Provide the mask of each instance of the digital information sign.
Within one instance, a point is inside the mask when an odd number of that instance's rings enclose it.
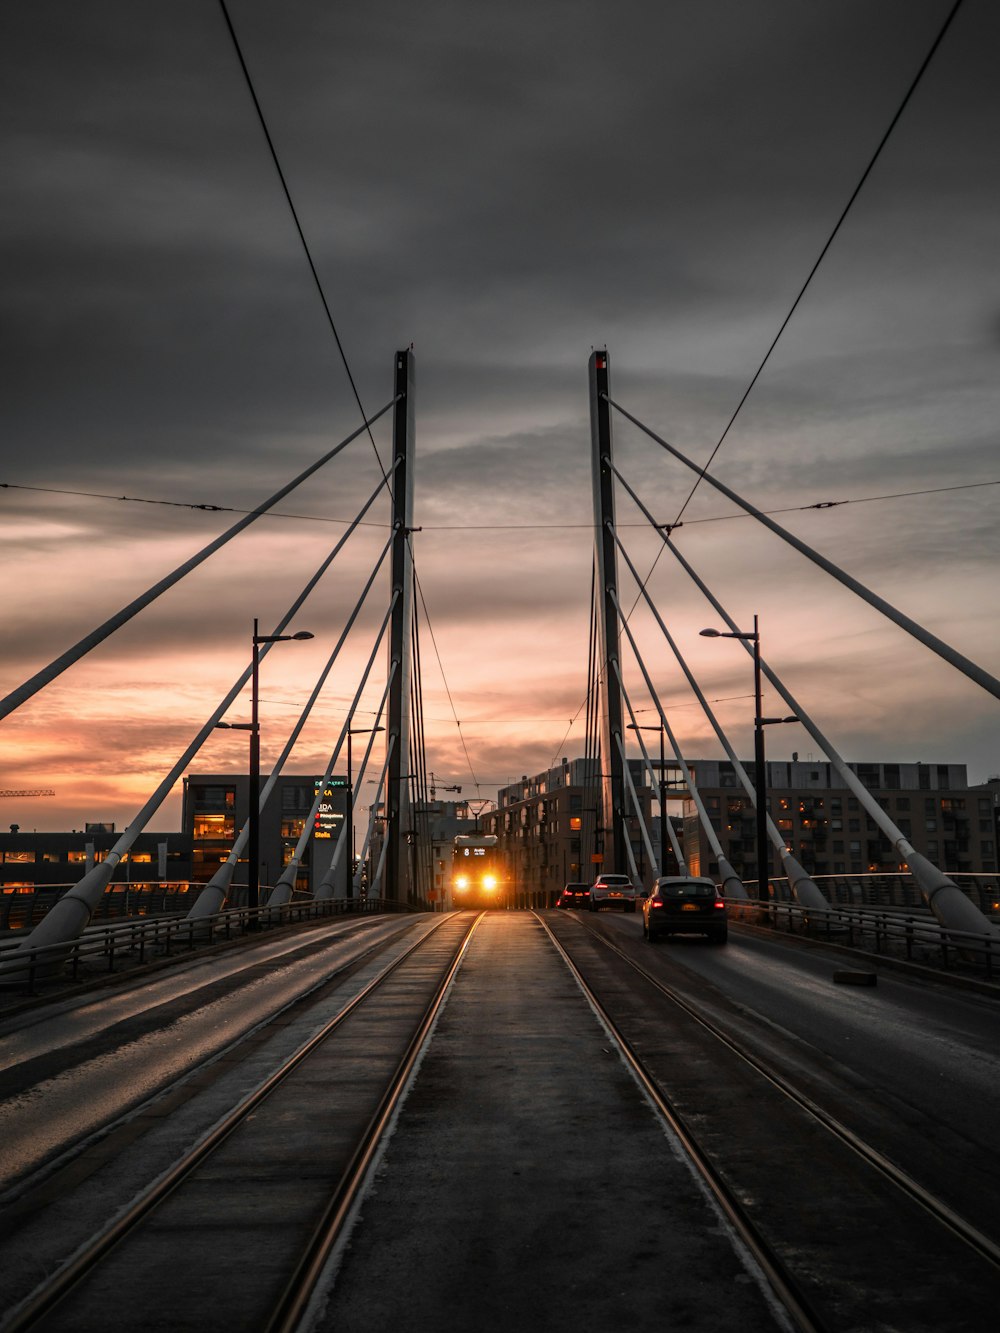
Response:
[[[314,838],[318,840],[323,839],[331,839],[339,834],[344,818],[344,810],[336,807],[345,805],[347,783],[345,778],[333,777],[324,785],[322,778],[313,780],[315,793],[319,793],[322,787],[322,795],[314,821]]]

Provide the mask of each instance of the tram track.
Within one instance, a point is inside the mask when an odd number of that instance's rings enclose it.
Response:
[[[368,983],[138,1197],[11,1312],[0,1327],[6,1333],[38,1328],[79,1330],[107,1327],[109,1290],[118,1306],[131,1300],[121,1286],[123,1273],[131,1281],[135,1301],[147,1307],[143,1328],[200,1329],[212,1299],[218,1300],[210,1258],[197,1273],[194,1265],[206,1258],[202,1221],[197,1245],[187,1244],[175,1216],[202,1209],[205,1196],[218,1195],[210,1252],[227,1251],[238,1235],[245,1285],[256,1289],[235,1325],[283,1333],[296,1327],[396,1107],[480,917],[445,917]],[[261,1211],[267,1210],[269,1191],[259,1169],[270,1149],[283,1156],[292,1142],[306,1151],[298,1180],[297,1217],[286,1226],[280,1247],[289,1259],[276,1267],[273,1243],[247,1226],[247,1193],[255,1194]],[[338,1082],[351,1084],[338,1110],[336,1134],[315,1124]],[[175,1236],[173,1256],[161,1257],[159,1276],[150,1273],[141,1256],[159,1248],[170,1233]],[[121,1325],[139,1326],[137,1303]],[[378,1029],[379,1053],[371,1054],[372,1026]],[[322,1161],[315,1173],[310,1152]],[[215,1181],[205,1184],[215,1164]]]
[[[141,981],[136,988],[142,1003],[130,1004],[128,984],[123,988],[110,1021],[104,1015],[108,1004],[88,1005],[92,1016],[75,1025],[71,1042],[57,1035],[35,1041],[33,1028],[8,1034],[2,1076],[7,1104],[28,1098],[29,1124],[37,1121],[38,1111],[47,1120],[64,1120],[64,1109],[42,1101],[34,1105],[42,1089],[97,1066],[99,1083],[109,1077],[126,1084],[134,1080],[134,1065],[115,1063],[119,1053],[135,1050],[139,1061],[149,1062],[152,1052],[142,1048],[150,1033],[169,1031],[173,1024],[186,1023],[185,1046],[197,1046],[191,1027],[191,1015],[205,1014],[201,1027],[219,1027],[218,1008],[235,1007],[242,1016],[250,1011],[239,1000],[240,991],[271,970],[292,969],[334,947],[359,943],[362,947],[314,980],[290,985],[272,1008],[269,1000],[255,1005],[256,1013],[221,1040],[213,1040],[190,1058],[184,1053],[164,1062],[139,1095],[123,1093],[116,1109],[103,1108],[82,1133],[75,1122],[68,1127],[69,1141],[61,1148],[35,1142],[37,1132],[29,1128],[30,1149],[37,1155],[28,1169],[9,1173],[19,1129],[7,1114],[7,1105],[0,1113],[0,1130],[7,1148],[0,1193],[0,1208],[36,1191],[46,1176],[59,1173],[81,1153],[108,1137],[167,1094],[175,1103],[199,1088],[214,1066],[239,1052],[242,1057],[266,1043],[277,1030],[339,990],[355,973],[396,945],[412,923],[368,941],[368,931],[352,925],[273,956],[251,957],[219,978],[202,977],[191,985],[183,974],[160,983],[162,994],[148,1004]],[[18,1048],[18,1036],[28,1037]]]
[[[772,1282],[775,1292],[799,1329],[868,1327],[863,1321],[845,1325],[843,1307],[832,1315],[825,1299],[838,1282],[831,1266],[824,1274],[823,1242],[810,1236],[808,1222],[793,1235],[764,1210],[761,1165],[772,1158],[778,1167],[791,1161],[829,1160],[813,1147],[817,1132],[837,1145],[838,1181],[826,1187],[848,1200],[842,1207],[850,1217],[850,1183],[865,1172],[876,1174],[890,1192],[878,1205],[883,1211],[883,1239],[898,1226],[902,1234],[917,1235],[932,1267],[938,1246],[932,1236],[947,1237],[970,1260],[965,1269],[976,1276],[982,1297],[1000,1298],[1000,1245],[805,1093],[761,1056],[630,956],[593,922],[577,922],[584,939],[631,976],[615,988],[591,957],[582,958],[570,931],[554,932],[544,918],[539,918],[655,1106],[676,1134],[694,1166]],[[791,1197],[782,1205],[799,1219],[808,1218],[808,1191],[796,1203],[788,1165],[782,1187]],[[673,1063],[649,1033],[657,1021],[670,1026]],[[703,1062],[713,1073],[699,1081],[675,1070],[679,1049],[688,1067]],[[735,1062],[745,1071],[744,1092],[734,1093],[729,1072]],[[954,1322],[940,1323],[940,1328],[979,1328],[953,1312]],[[713,1101],[729,1132],[712,1131]],[[812,1130],[788,1130],[797,1119],[807,1119]],[[842,1165],[844,1152],[857,1164],[853,1170]],[[734,1147],[733,1138],[747,1136],[748,1146]],[[784,1115],[774,1110],[776,1097],[786,1107]],[[904,1322],[891,1327],[924,1327]],[[751,1115],[739,1120],[747,1106]]]

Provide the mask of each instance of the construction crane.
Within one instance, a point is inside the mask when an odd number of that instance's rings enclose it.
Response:
[[[14,789],[6,790],[0,790],[0,798],[52,797],[56,795],[54,789],[43,788],[31,789],[18,790]]]
[[[432,800],[436,799],[437,788],[435,775],[432,770],[429,775],[431,780],[430,792],[430,796]],[[441,790],[447,792],[453,792],[461,795],[462,786],[442,786]]]

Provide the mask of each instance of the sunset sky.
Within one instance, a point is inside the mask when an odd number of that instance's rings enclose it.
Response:
[[[586,667],[592,543],[587,363],[592,347],[608,345],[613,396],[699,462],[706,461],[951,7],[940,0],[687,0],[479,4],[230,0],[229,8],[365,408],[389,401],[395,348],[414,344],[417,371],[416,560],[437,648],[472,763],[467,761],[430,635],[422,630],[429,766],[440,782],[494,797],[498,785],[582,751]],[[249,509],[355,428],[360,418],[217,3],[36,0],[4,11],[3,428],[4,633],[0,693],[5,694],[234,521],[190,503]],[[1000,670],[996,609],[1000,307],[997,278],[1000,5],[966,1],[712,467],[715,474],[792,530],[992,673]],[[1,820],[43,830],[130,819],[246,664],[252,617],[270,629],[376,484],[380,466],[362,441],[0,726],[0,788],[53,787],[56,798],[5,799]],[[765,655],[850,760],[965,762],[974,781],[1000,771],[998,703],[701,485],[675,540],[739,621],[761,615]],[[295,622],[317,639],[274,649],[261,672],[264,765],[282,744],[387,534],[388,503],[380,503]],[[718,619],[665,555],[649,586],[742,754],[752,752],[750,663],[736,644],[697,636]],[[322,772],[385,603],[384,590],[327,690],[287,771]],[[614,442],[619,466],[663,523],[674,519],[691,486],[690,474],[620,419]],[[687,755],[720,753],[648,614],[633,621]],[[645,573],[660,545],[623,493],[618,498],[623,537]],[[192,769],[242,769],[247,737],[216,732]],[[815,753],[800,726],[769,733],[772,757]],[[151,824],[178,826],[178,791]],[[636,705],[651,708],[626,652]],[[391,449],[386,422],[374,431],[384,462]]]

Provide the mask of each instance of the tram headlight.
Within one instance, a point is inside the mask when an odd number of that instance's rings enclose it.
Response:
[[[455,888],[460,891],[467,889],[469,886],[469,880],[467,876],[461,875],[455,879]]]
[[[485,875],[483,878],[483,887],[487,890],[493,891],[497,885],[497,881],[494,875]]]

